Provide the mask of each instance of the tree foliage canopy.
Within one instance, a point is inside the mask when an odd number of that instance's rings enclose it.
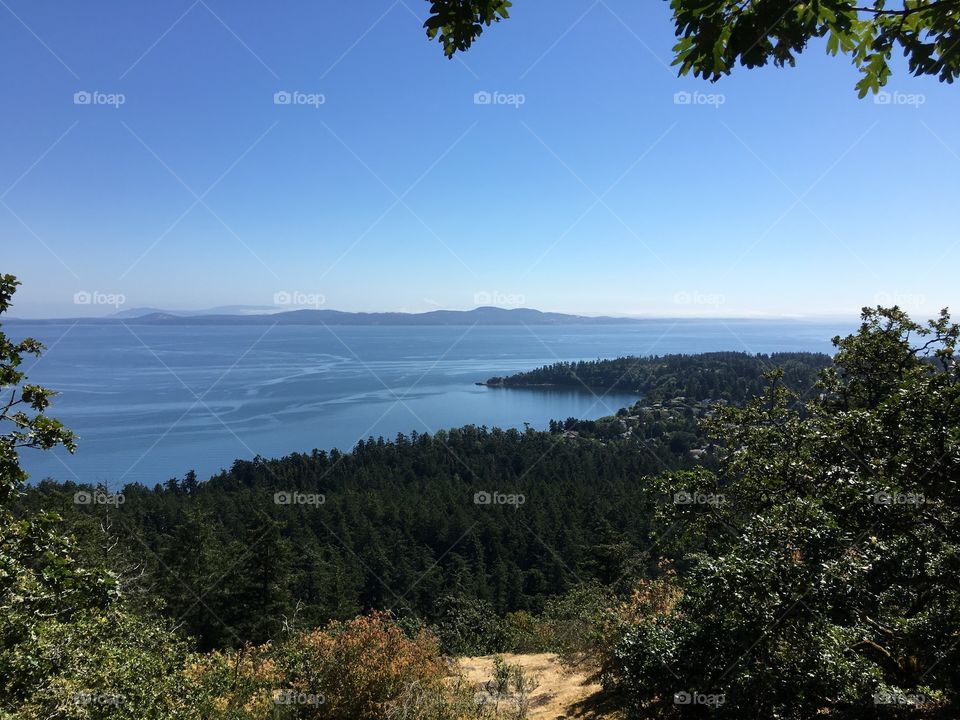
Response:
[[[860,97],[885,85],[890,74],[890,59],[897,50],[903,52],[912,75],[931,75],[951,84],[960,72],[960,0],[906,0],[890,8],[885,0],[669,0],[678,41],[673,49],[680,74],[691,74],[714,81],[731,73],[737,65],[752,68],[773,64],[777,66],[793,65],[812,40],[826,38],[827,53],[848,55],[862,76],[857,85]],[[485,27],[508,17],[509,0],[431,0],[430,14],[425,24],[429,39],[439,39],[448,58],[469,48]]]
[[[900,309],[867,309],[859,333],[836,341],[835,366],[822,374],[818,397],[800,406],[775,380],[766,393],[743,408],[723,408],[712,421],[716,437],[726,449],[717,472],[698,471],[661,476],[663,491],[717,499],[709,503],[664,504],[658,513],[664,528],[671,528],[675,550],[688,556],[689,570],[678,575],[679,601],[659,616],[646,618],[628,628],[608,659],[608,675],[640,715],[658,706],[667,715],[675,692],[699,693],[724,700],[714,708],[716,717],[809,718],[832,706],[831,717],[915,717],[954,702],[960,664],[960,511],[960,375],[955,350],[960,329],[945,313],[925,327],[913,322]]]

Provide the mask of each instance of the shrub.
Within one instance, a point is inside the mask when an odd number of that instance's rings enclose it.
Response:
[[[611,610],[616,603],[616,596],[610,588],[594,582],[577,585],[563,596],[548,601],[544,613],[544,620],[549,629],[549,648],[558,654],[564,663],[573,665],[595,661],[606,644],[612,617]]]
[[[275,644],[199,656],[192,672],[209,713],[220,715],[227,713],[239,718],[259,718],[271,711],[274,716],[332,720],[379,720],[385,717],[400,717],[412,707],[431,708],[437,719],[459,703],[448,682],[449,669],[440,654],[436,638],[422,628],[410,636],[386,613],[373,613],[344,622],[332,622],[323,629],[293,635]]]
[[[531,694],[539,685],[538,677],[527,674],[522,665],[506,662],[503,657],[498,655],[493,658],[493,675],[485,684],[485,693],[480,711],[487,711],[492,718],[510,717],[516,720],[524,720],[529,713]]]
[[[29,679],[29,689],[21,694],[12,717],[21,720],[60,718],[67,720],[107,719],[118,720],[175,720],[195,718],[190,686],[182,672],[187,655],[186,647],[170,633],[150,621],[137,618],[118,608],[105,612],[90,613],[72,618],[70,622],[50,621],[38,623],[30,641],[6,650],[5,659],[9,678]]]
[[[541,617],[536,617],[525,611],[515,611],[507,614],[503,619],[504,651],[516,653],[535,653],[544,652],[550,649],[550,628],[547,622]]]
[[[443,652],[450,655],[481,655],[504,651],[507,640],[503,624],[490,603],[479,599],[462,596],[445,596],[440,600],[439,616],[432,628],[439,640]]]
[[[416,685],[427,690],[438,687],[447,673],[447,666],[441,659],[435,638],[423,630],[411,639],[384,613],[376,613],[346,622],[333,622],[323,630],[297,636],[281,647],[276,655],[277,666],[286,684],[297,690],[322,695],[324,700],[314,717],[363,720],[380,718],[408,687]]]

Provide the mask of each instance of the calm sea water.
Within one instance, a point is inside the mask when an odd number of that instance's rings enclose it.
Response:
[[[491,426],[544,428],[551,418],[594,418],[610,414],[636,398],[620,393],[597,397],[589,392],[490,389],[475,382],[557,361],[722,350],[761,352],[804,350],[830,352],[829,337],[853,330],[852,325],[778,321],[653,320],[639,324],[608,326],[504,327],[289,327],[238,326],[170,327],[15,323],[3,328],[11,337],[34,336],[47,344],[47,352],[29,371],[30,379],[60,391],[53,413],[82,437],[77,454],[23,452],[24,464],[34,481],[47,477],[106,483],[110,489],[134,480],[150,485],[195,469],[202,479],[239,458],[272,457],[315,449],[349,449],[360,439],[473,424]]]

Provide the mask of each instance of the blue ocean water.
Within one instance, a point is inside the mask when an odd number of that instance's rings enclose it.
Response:
[[[81,436],[77,454],[26,451],[21,456],[33,482],[43,478],[106,483],[111,489],[133,480],[151,485],[194,469],[202,479],[242,458],[273,457],[320,448],[350,449],[359,439],[472,425],[544,428],[551,418],[594,418],[613,413],[636,398],[619,392],[600,397],[587,391],[509,390],[476,386],[478,381],[562,360],[723,350],[766,352],[805,350],[831,352],[830,337],[852,331],[855,324],[761,320],[652,320],[641,323],[600,326],[475,327],[293,326],[169,326],[17,322],[3,328],[14,339],[30,335],[46,343],[47,351],[35,365],[25,364],[30,379],[59,391],[52,413]]]

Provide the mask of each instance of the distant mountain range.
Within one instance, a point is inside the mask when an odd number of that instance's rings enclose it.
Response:
[[[109,318],[126,319],[138,318],[150,315],[162,315],[186,317],[232,315],[253,315],[272,314],[282,311],[278,306],[229,305],[194,311],[173,311],[147,307],[127,309],[111,314]]]
[[[121,322],[132,325],[393,325],[441,326],[446,325],[600,325],[644,322],[640,318],[596,317],[547,312],[527,308],[507,309],[495,307],[479,307],[468,311],[439,310],[421,313],[384,312],[380,313],[348,312],[325,309],[302,309],[279,312],[263,312],[275,308],[254,308],[247,306],[232,306],[228,308],[218,308],[200,314],[158,310],[150,308],[132,309],[101,318],[71,318],[66,320],[87,324],[109,324]],[[65,319],[33,320],[22,319],[21,322],[42,323],[61,322]],[[237,312],[237,308],[243,308],[244,312]]]

